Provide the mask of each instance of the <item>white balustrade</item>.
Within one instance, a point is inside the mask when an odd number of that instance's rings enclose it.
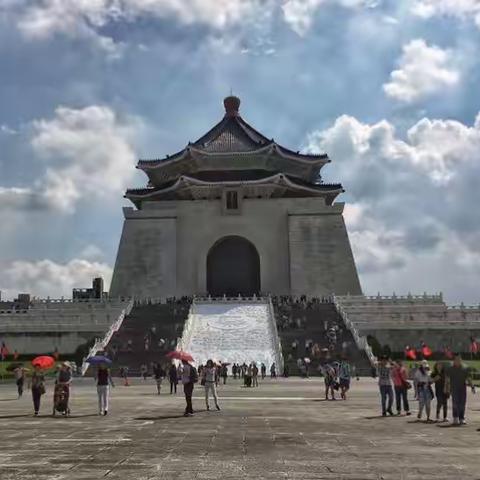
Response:
[[[103,338],[97,338],[94,344],[91,348],[87,357],[88,358],[97,354],[97,352],[102,351],[106,348],[114,333],[119,330],[126,316],[130,313],[134,303],[132,298],[127,304],[118,317],[110,327]],[[82,376],[85,375],[89,367],[89,363],[87,363],[85,358],[82,364],[81,372]]]

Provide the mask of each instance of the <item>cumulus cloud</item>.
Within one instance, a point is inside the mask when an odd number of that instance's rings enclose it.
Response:
[[[99,276],[103,277],[108,287],[111,279],[112,269],[107,264],[83,259],[73,259],[66,263],[57,263],[48,259],[36,261],[17,260],[2,266],[2,274],[0,278],[0,289],[3,298],[13,299],[18,293],[29,293],[38,297],[71,297],[73,287],[87,288],[91,286],[92,277]]]
[[[446,16],[458,18],[462,20],[468,20],[473,19],[478,27],[480,28],[480,2],[477,0],[414,0],[412,7],[412,11],[414,14],[424,18],[430,18],[436,16]]]
[[[373,8],[379,4],[378,0],[284,0],[282,7],[285,22],[300,36],[304,36],[310,29],[313,23],[316,14],[322,6],[337,5],[346,8],[368,7]]]
[[[82,109],[74,109],[66,107],[57,107],[54,118],[37,120],[33,123],[34,135],[32,139],[32,145],[35,152],[46,161],[48,165],[45,176],[39,186],[50,203],[64,210],[71,210],[79,199],[87,195],[95,197],[103,197],[111,193],[118,194],[124,189],[128,180],[132,177],[136,160],[132,142],[141,125],[139,120],[131,118],[121,119],[110,107],[93,105]]]
[[[453,65],[453,54],[450,50],[446,50],[434,45],[428,46],[423,39],[416,39],[403,46],[403,52],[399,62],[399,68],[391,72],[389,82],[383,85],[384,92],[390,97],[402,102],[410,103],[452,87],[459,83],[460,73]]]
[[[96,198],[105,198],[109,195],[120,195],[135,171],[136,158],[132,145],[135,137],[142,128],[141,121],[133,117],[121,118],[109,107],[94,105],[79,109],[60,107],[56,109],[53,118],[35,120],[32,125],[31,145],[35,154],[44,162],[45,168],[44,173],[30,188],[0,187],[1,208],[35,209],[54,208],[64,212],[73,212],[78,202],[85,197]]]
[[[386,291],[382,278],[388,278],[388,284],[398,288],[449,291],[453,298],[458,299],[464,294],[472,298],[474,288],[470,283],[474,277],[478,286],[480,258],[480,212],[471,206],[480,204],[480,194],[473,179],[480,178],[480,113],[472,127],[453,120],[423,119],[411,126],[404,138],[400,138],[392,124],[384,120],[374,124],[366,124],[353,117],[344,115],[338,118],[330,128],[309,134],[306,150],[314,152],[328,152],[334,162],[328,168],[332,177],[342,180],[351,199],[345,214],[351,235],[352,245],[365,287],[369,292]]]
[[[22,8],[15,8],[18,27],[27,38],[44,39],[59,34],[75,38],[90,39],[111,55],[118,55],[119,44],[115,43],[114,39],[105,33],[105,27],[122,22],[132,22],[139,19],[174,19],[183,25],[200,24],[216,30],[224,30],[232,26],[241,24],[251,19],[264,8],[271,8],[272,2],[261,0],[99,0],[42,0],[31,4],[24,4]]]

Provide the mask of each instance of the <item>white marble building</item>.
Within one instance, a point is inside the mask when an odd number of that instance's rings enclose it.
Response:
[[[223,119],[202,137],[177,153],[158,160],[140,160],[138,167],[148,175],[148,188],[127,190],[126,196],[136,207],[124,209],[125,219],[110,291],[112,297],[161,297],[197,294],[226,295],[250,295],[254,293],[325,295],[333,293],[359,295],[361,289],[343,217],[343,203],[336,203],[335,199],[343,190],[341,184],[324,184],[319,171],[330,161],[327,155],[302,154],[289,150],[261,134],[243,120],[239,113],[240,100],[235,96],[224,99],[225,113]]]

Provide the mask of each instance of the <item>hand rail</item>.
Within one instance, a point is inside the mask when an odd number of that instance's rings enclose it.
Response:
[[[90,364],[86,362],[86,359],[92,356],[96,355],[97,352],[105,349],[114,333],[119,330],[126,316],[130,313],[132,309],[134,303],[132,298],[121,312],[118,317],[115,321],[110,327],[103,338],[97,338],[94,344],[91,348],[87,356],[84,360],[82,364],[81,371],[81,375],[84,376],[89,368]]]
[[[272,302],[271,295],[268,298],[268,306],[269,314],[270,326],[272,330],[272,338],[275,355],[278,374],[282,376],[284,369],[284,360],[283,356],[281,340],[279,335],[277,326],[275,313]]]
[[[348,317],[347,313],[343,307],[339,302],[337,297],[333,294],[333,302],[335,306],[337,311],[342,318],[348,330],[351,332],[357,346],[360,350],[364,350],[370,362],[371,366],[376,366],[377,359],[374,354],[365,336],[360,335],[355,325]]]
[[[189,310],[189,314],[185,322],[183,330],[182,335],[177,342],[176,350],[186,350],[190,342],[193,328],[193,320],[195,309],[194,310],[195,299],[191,305]]]

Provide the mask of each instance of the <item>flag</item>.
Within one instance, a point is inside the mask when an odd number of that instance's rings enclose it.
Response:
[[[433,352],[432,351],[426,344],[424,344],[421,351],[424,358],[427,358],[431,356]]]
[[[411,360],[416,360],[416,354],[415,350],[414,350],[407,346],[405,349],[405,354],[406,358],[407,358]]]

